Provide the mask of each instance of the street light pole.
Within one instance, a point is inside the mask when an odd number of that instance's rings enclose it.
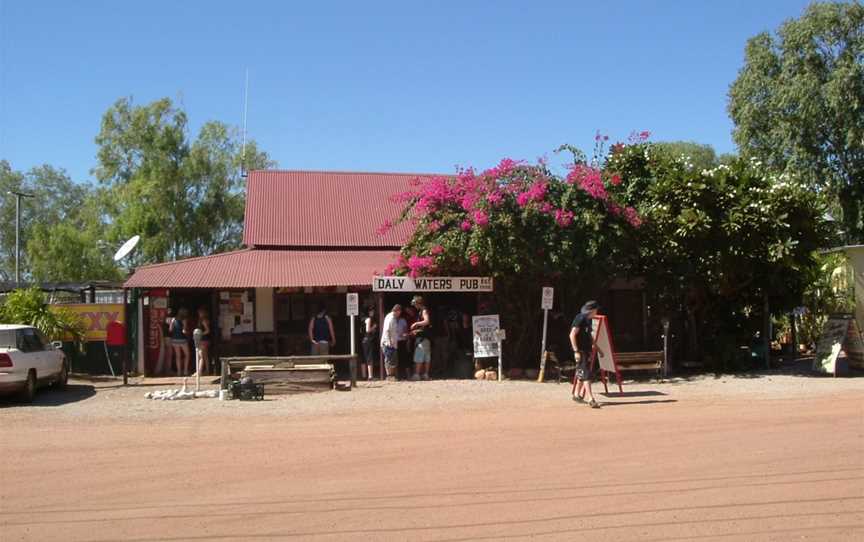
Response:
[[[9,191],[8,194],[16,196],[16,244],[15,267],[15,283],[16,287],[20,286],[20,206],[22,197],[28,197],[33,198],[35,195],[17,191]]]

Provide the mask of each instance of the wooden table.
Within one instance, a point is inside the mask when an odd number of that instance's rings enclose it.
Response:
[[[353,390],[357,383],[357,355],[346,355],[273,356],[233,357],[221,357],[221,389],[228,389],[228,378],[234,369],[244,369],[248,366],[257,365],[271,365],[275,367],[291,368],[299,365],[321,363],[331,364],[336,361],[348,361],[350,372],[350,386]]]

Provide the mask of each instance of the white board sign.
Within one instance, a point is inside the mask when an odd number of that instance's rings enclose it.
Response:
[[[541,308],[544,310],[552,310],[553,306],[554,294],[554,289],[551,287],[543,287],[542,291]]]
[[[600,368],[611,373],[616,373],[616,366],[614,358],[615,355],[611,340],[611,335],[608,324],[608,321],[605,316],[598,316],[593,319],[592,325],[592,329],[596,346],[603,352],[602,358],[598,353],[597,358]]]
[[[473,331],[473,348],[475,357],[499,357],[498,343],[496,333],[500,326],[499,315],[481,315],[472,317]]]
[[[859,366],[864,362],[864,345],[856,321],[852,316],[838,315],[829,318],[817,343],[816,353],[813,363],[813,371],[837,375],[838,373],[837,361],[841,351],[845,351],[850,365]]]
[[[346,296],[346,314],[349,316],[355,316],[359,315],[359,294],[355,293],[348,293]]]
[[[493,292],[493,279],[489,277],[422,277],[414,278],[399,276],[374,276],[372,283],[372,289],[376,292]]]

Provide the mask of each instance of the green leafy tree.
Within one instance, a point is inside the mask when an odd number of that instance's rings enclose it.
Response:
[[[758,157],[770,168],[799,177],[812,187],[830,193],[832,204],[841,216],[847,242],[864,242],[864,61],[864,6],[857,2],[811,3],[801,18],[785,22],[775,35],[765,32],[752,37],[747,43],[744,66],[729,91],[729,112],[735,125],[734,137],[744,157]]]
[[[27,248],[32,239],[34,227],[42,228],[68,221],[74,221],[91,197],[94,190],[88,185],[73,182],[64,170],[45,165],[33,168],[26,172],[14,171],[8,161],[2,160],[0,164],[0,193],[2,197],[0,204],[0,275],[5,280],[10,280],[14,277],[15,255],[15,215],[16,197],[7,194],[12,190],[33,194],[34,198],[21,198],[21,215],[22,277],[31,277],[31,258],[39,256]],[[40,244],[35,244],[33,249],[41,249]],[[73,253],[66,256],[73,257]]]
[[[824,219],[824,203],[804,183],[787,173],[770,174],[754,160],[737,159],[708,170],[698,169],[684,157],[673,158],[648,143],[616,147],[606,164],[607,171],[619,174],[623,181],[609,189],[619,199],[636,207],[644,220],[644,225],[633,233],[629,251],[622,251],[630,273],[645,278],[661,305],[671,312],[683,306],[691,342],[689,355],[700,357],[705,352],[721,367],[733,358],[736,346],[748,338],[747,317],[761,308],[766,295],[776,313],[798,306],[816,263],[813,253],[824,244],[830,230]]]
[[[106,211],[111,220],[111,240],[118,242],[137,234],[142,236],[141,248],[136,254],[136,263],[155,262],[189,256],[198,256],[239,246],[244,198],[244,185],[240,172],[242,164],[247,169],[272,167],[272,161],[250,141],[243,153],[237,132],[218,122],[205,123],[196,141],[190,142],[187,136],[187,115],[166,98],[141,106],[135,106],[129,98],[116,101],[103,117],[101,130],[96,139],[99,163],[93,173],[108,190]]]
[[[656,151],[666,154],[668,158],[673,159],[683,157],[697,169],[711,169],[719,164],[718,158],[714,149],[709,145],[686,141],[671,141],[669,142],[659,142],[655,144]]]

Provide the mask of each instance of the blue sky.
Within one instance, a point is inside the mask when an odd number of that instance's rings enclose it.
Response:
[[[28,0],[0,0],[0,155],[19,170],[46,163],[66,169],[75,180],[89,180],[101,115],[118,97],[131,96],[141,104],[167,95],[183,105],[189,114],[192,136],[207,119],[241,124],[244,72],[250,73],[248,133],[285,169],[451,172],[455,165],[485,167],[504,157],[534,160],[566,142],[590,149],[595,129],[622,140],[634,129],[652,131],[654,140],[692,140],[712,144],[720,152],[734,151],[725,94],[741,65],[746,38],[800,15],[808,1],[774,0],[565,2],[491,1],[416,2],[107,1],[51,2]]]

